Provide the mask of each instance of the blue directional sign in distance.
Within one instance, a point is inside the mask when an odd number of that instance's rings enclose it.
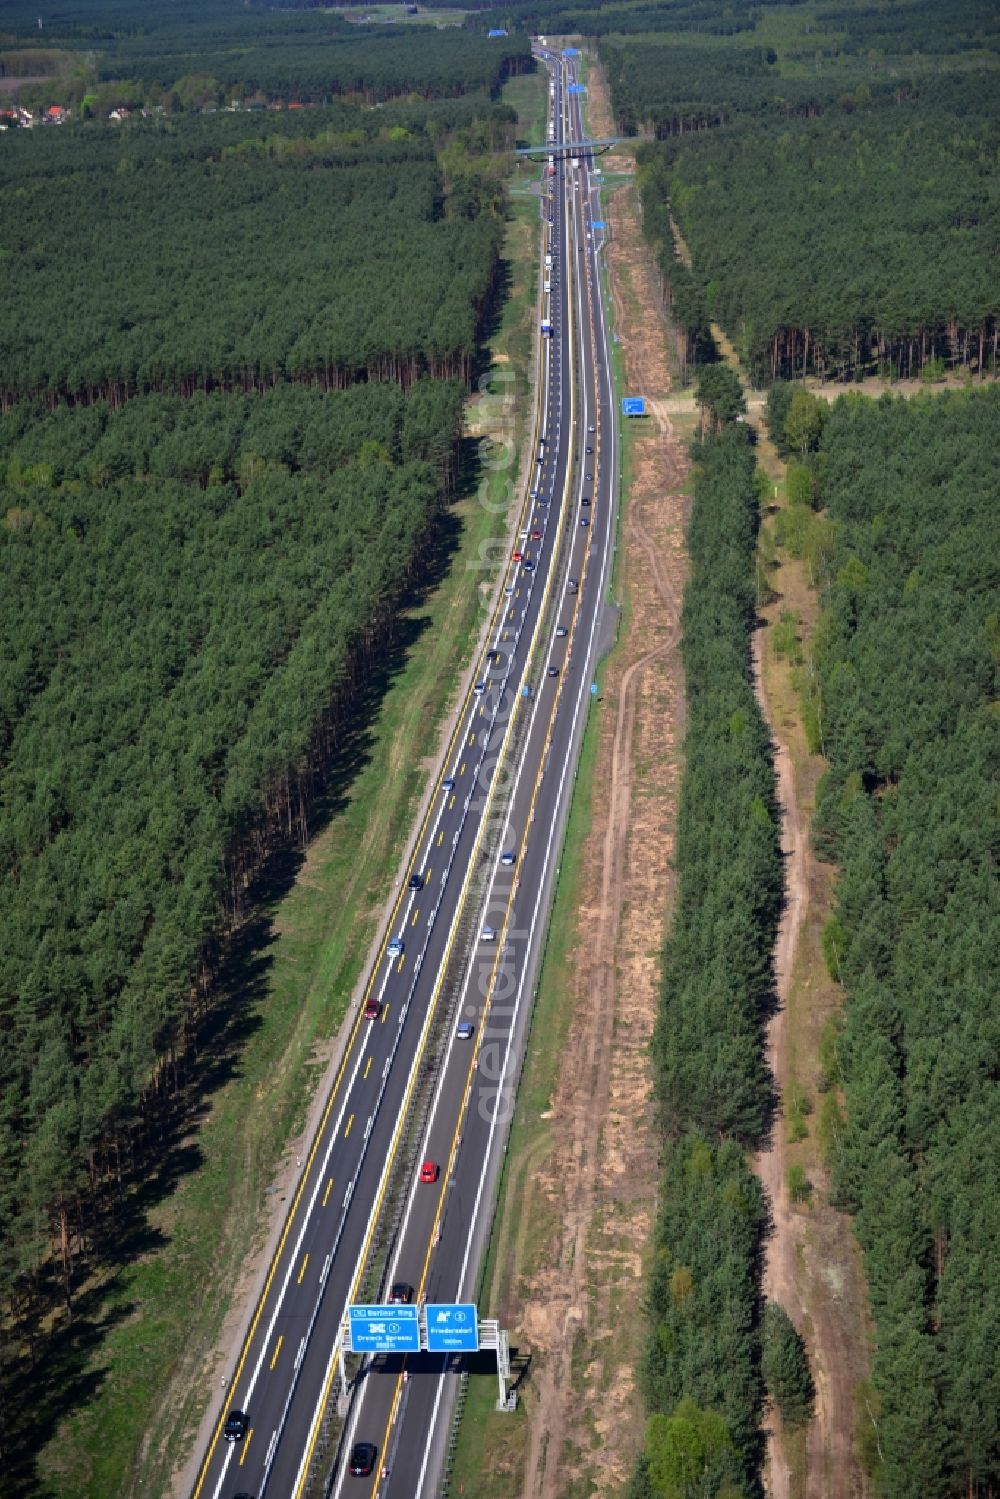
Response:
[[[475,1304],[428,1304],[426,1308],[427,1348],[428,1352],[477,1352],[479,1347],[477,1308]]]
[[[421,1349],[417,1307],[405,1305],[351,1305],[348,1309],[352,1350],[358,1353],[394,1353],[417,1352]]]
[[[622,398],[622,412],[624,416],[631,417],[644,416],[646,411],[645,398],[638,397]]]
[[[592,229],[596,231],[602,231],[606,229],[606,221],[592,220]]]
[[[586,93],[586,88],[583,84],[576,83],[567,86],[567,93],[571,95],[582,95]]]
[[[567,48],[563,50],[562,56],[566,58],[575,57],[580,55],[579,49],[573,48]]]

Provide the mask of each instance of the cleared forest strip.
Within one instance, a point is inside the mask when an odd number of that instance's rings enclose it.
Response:
[[[860,1256],[848,1218],[828,1204],[829,1183],[815,1127],[822,1085],[821,1049],[841,1007],[842,995],[829,976],[822,950],[822,931],[831,913],[835,870],[817,861],[810,840],[817,782],[826,768],[821,756],[809,752],[794,680],[795,668],[809,648],[819,609],[805,561],[793,558],[775,542],[776,513],[785,507],[784,466],[765,434],[758,433],[758,458],[773,487],[774,507],[762,526],[759,567],[765,592],[760,611],[764,623],[755,640],[756,690],[776,744],[787,897],[774,962],[779,1007],[768,1027],[768,1055],[781,1101],[768,1146],[754,1162],[772,1202],[773,1232],[766,1244],[764,1287],[767,1296],[784,1307],[806,1339],[816,1390],[815,1416],[804,1432],[785,1429],[773,1407],[768,1412],[768,1489],[774,1499],[849,1499],[867,1491],[854,1449],[856,1392],[868,1374],[867,1299]],[[803,1172],[813,1189],[808,1201],[793,1201],[788,1185],[791,1171]]]
[[[818,603],[805,560],[792,558],[775,540],[776,514],[786,507],[785,466],[767,435],[760,398],[752,396],[736,353],[723,330],[714,322],[710,328],[726,363],[740,378],[756,435],[759,467],[772,485],[758,549],[759,607],[763,625],[754,642],[755,692],[775,742],[786,884],[786,903],[774,956],[778,1007],[767,1027],[768,1061],[775,1080],[778,1107],[769,1142],[753,1161],[771,1200],[774,1230],[766,1240],[763,1285],[766,1296],[783,1306],[806,1341],[816,1390],[815,1414],[805,1433],[783,1429],[777,1411],[768,1407],[767,1491],[776,1499],[848,1499],[867,1491],[854,1446],[857,1393],[869,1372],[867,1302],[860,1256],[848,1218],[828,1204],[829,1182],[815,1128],[804,1124],[818,1106],[822,1048],[843,998],[829,976],[821,947],[822,930],[831,915],[835,870],[817,860],[811,846],[811,823],[817,784],[826,767],[822,757],[809,751],[791,673],[816,624]],[[787,1175],[792,1168],[804,1172],[814,1189],[807,1201],[791,1202]],[[794,618],[794,649],[788,646],[788,617]]]
[[[618,644],[602,670],[600,714],[588,728],[561,865],[561,873],[485,1284],[488,1300],[512,1327],[512,1343],[532,1365],[516,1417],[492,1413],[493,1385],[486,1378],[471,1381],[451,1488],[455,1495],[523,1494],[528,1499],[587,1491],[622,1495],[643,1434],[643,1412],[635,1390],[644,1337],[644,1286],[658,1176],[648,1048],[657,1009],[660,941],[667,908],[684,708],[677,643],[685,561],[683,531],[687,514],[685,438],[658,416],[654,424],[625,433],[625,509],[619,554],[622,625]],[[607,254],[618,367],[627,387],[649,390],[659,410],[670,383],[654,278],[641,235],[634,187],[605,195],[611,238]],[[602,82],[592,69],[588,74],[588,111],[600,106]]]

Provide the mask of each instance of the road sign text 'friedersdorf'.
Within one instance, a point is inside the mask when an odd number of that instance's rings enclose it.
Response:
[[[427,1346],[428,1352],[477,1352],[479,1348],[477,1307],[473,1304],[427,1304],[426,1311]]]

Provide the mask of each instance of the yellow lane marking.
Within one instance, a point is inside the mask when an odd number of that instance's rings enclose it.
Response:
[[[309,1258],[309,1254],[307,1251],[303,1258],[299,1273],[297,1279],[297,1284],[301,1284],[305,1273]]]
[[[456,1124],[446,1168],[442,1170],[441,1185],[435,1217],[430,1233],[423,1267],[415,1298],[419,1303],[428,1276],[430,1260],[443,1211],[446,1185],[451,1175],[462,1123],[462,1112]],[[564,687],[564,679],[560,678],[532,793],[527,822],[530,826],[538,793],[543,777],[542,771],[553,731],[556,708]],[[403,1372],[397,1378],[381,1449],[386,1450],[395,1421],[403,1387]],[[472,1082],[479,1042],[470,1059],[464,1099],[466,1104],[471,1093]],[[574,318],[569,319],[569,368],[572,376],[574,368],[573,352]],[[570,378],[570,428],[572,428],[575,407],[576,381]],[[496,950],[490,984],[487,992],[491,993],[503,946],[501,941]],[[561,513],[566,513],[570,492],[570,475],[567,469]],[[504,917],[504,934],[511,919],[514,894],[512,887]],[[589,551],[584,556],[581,574],[581,593],[589,558]],[[573,626],[580,608],[580,592],[573,605]],[[570,262],[567,273],[572,303],[572,270]],[[544,613],[546,598],[543,598],[539,621]],[[547,581],[546,594],[551,583],[551,571]],[[568,205],[564,204],[564,213],[568,220]],[[591,302],[589,308],[592,323],[593,313]]]
[[[300,1470],[304,1476],[296,1488],[294,1499],[300,1499],[306,1475],[310,1466],[318,1437],[320,1427],[318,1423],[314,1423],[307,1444],[304,1462]],[[542,416],[542,382],[538,381],[536,386],[533,419],[533,429],[531,443],[532,451],[537,444],[537,438]],[[321,1396],[321,1406],[325,1404],[332,1386],[332,1382],[336,1374],[336,1361],[331,1361],[330,1366]],[[374,1217],[377,1217],[385,1187],[381,1186],[376,1200]],[[212,1447],[206,1456],[198,1486],[199,1490],[211,1456]],[[397,1384],[396,1396],[393,1407],[393,1412],[390,1416],[390,1427],[394,1417],[395,1405],[398,1401],[402,1386],[401,1381]],[[459,713],[447,758],[450,759],[451,747],[454,743],[458,730],[462,715]],[[530,501],[529,497],[526,492],[521,512],[522,517],[526,517]],[[404,1115],[409,1106],[409,1090],[404,1098],[400,1118]],[[500,607],[504,607],[504,594],[498,594],[498,608],[494,615],[495,621]],[[381,1015],[381,1020],[384,1025],[388,1014],[389,1006],[385,1005]],[[223,1418],[220,1417],[217,1436],[221,1433]],[[445,958],[445,965],[450,955],[450,943]],[[481,705],[480,711],[481,716],[485,714],[485,705]],[[426,817],[422,828],[420,836],[422,838],[426,823]],[[538,301],[541,306],[541,291],[539,286]],[[453,795],[449,806],[454,807],[455,798]],[[263,1304],[263,1300],[258,1308],[257,1316],[259,1316]],[[436,990],[431,1003],[436,1003],[437,995]],[[396,1145],[394,1144],[392,1150],[392,1158],[395,1156]],[[197,1490],[191,1499],[199,1499]],[[346,1065],[346,1057],[341,1069],[341,1075]],[[569,482],[567,474],[566,492],[568,492]],[[304,1186],[304,1181],[299,1188],[300,1195]],[[313,1148],[314,1153],[318,1145],[318,1139]],[[572,319],[570,323],[571,331],[570,336],[572,340]],[[248,1343],[244,1349],[244,1357],[245,1359]],[[439,835],[439,844],[442,839]],[[392,918],[395,919],[395,910]],[[564,508],[565,506],[565,493],[564,495]],[[399,898],[402,899],[402,891]],[[391,1160],[387,1163],[392,1165]],[[360,1015],[358,1023],[360,1025]],[[286,1235],[288,1230],[286,1225]]]
[[[239,1461],[239,1467],[244,1465],[252,1437],[255,1429],[251,1427],[248,1431],[242,1447],[241,1455]]]
[[[324,1207],[326,1206],[333,1186],[333,1178],[328,1178],[321,1205]]]
[[[415,926],[417,923],[419,915],[419,911],[415,908],[411,922],[411,926]]]
[[[459,771],[459,775],[463,775],[466,770],[466,766],[467,762],[463,761],[461,764]]]
[[[383,1007],[380,1016],[380,1023],[385,1024],[389,1012],[390,1006],[387,1002]]]
[[[456,798],[456,794],[453,793],[450,799],[449,804],[449,810],[453,809],[455,804]],[[479,712],[482,713],[482,707]]]
[[[347,1138],[349,1136],[355,1117],[354,1113],[352,1112],[348,1119],[344,1132],[343,1138]]]
[[[368,1057],[363,1075],[363,1080],[368,1077],[372,1064],[372,1056]]]
[[[437,846],[441,846],[444,836],[443,829],[438,835],[437,842]]]
[[[401,955],[397,967],[397,973],[401,973],[403,969],[405,962],[405,955]]]
[[[283,1335],[279,1335],[275,1346],[273,1355],[269,1367],[273,1371],[277,1362],[283,1341]]]

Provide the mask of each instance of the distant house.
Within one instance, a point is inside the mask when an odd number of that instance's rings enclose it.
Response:
[[[67,112],[64,107],[56,105],[52,105],[45,110],[44,117],[44,122],[50,124],[60,124],[64,122]]]
[[[35,123],[35,118],[30,111],[20,106],[16,105],[7,113],[14,124],[22,128],[31,128]]]
[[[488,31],[488,38],[506,38],[508,35],[508,31],[503,28],[493,28]]]

